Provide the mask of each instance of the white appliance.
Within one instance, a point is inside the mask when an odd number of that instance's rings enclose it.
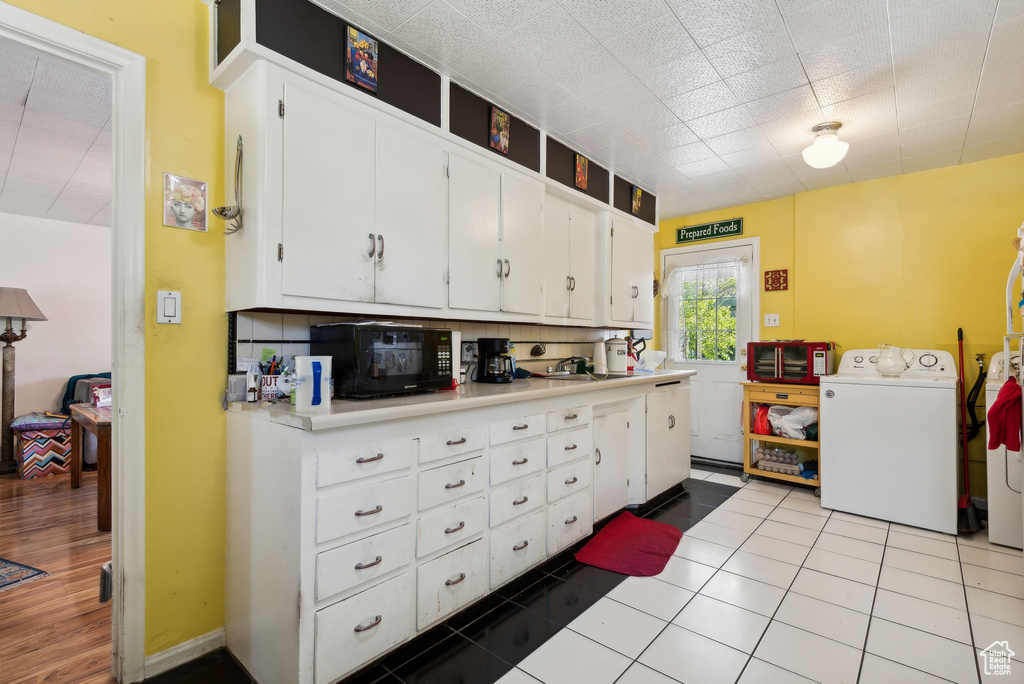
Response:
[[[988,538],[992,543],[1019,548],[1024,547],[1024,516],[1022,512],[1022,502],[1021,487],[1023,478],[1021,452],[1007,450],[1005,446],[987,450],[987,476]],[[990,361],[986,381],[986,415],[1007,377],[1003,352],[997,352]],[[1011,372],[1018,376],[1020,365],[1020,352],[1013,352],[1011,356]],[[988,443],[988,425],[986,417],[985,439]]]
[[[952,534],[957,532],[958,459],[957,370],[950,352],[914,349],[915,359],[908,369],[897,377],[882,376],[874,367],[878,349],[846,351],[836,374],[820,378],[821,462],[821,504],[827,508]]]

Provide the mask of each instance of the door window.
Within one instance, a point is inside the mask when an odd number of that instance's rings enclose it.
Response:
[[[735,261],[676,267],[668,276],[666,285],[670,299],[669,351],[672,361],[685,361],[696,360],[735,363],[737,356],[737,292],[743,263]]]

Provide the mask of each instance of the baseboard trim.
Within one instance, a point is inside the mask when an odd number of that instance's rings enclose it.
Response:
[[[144,668],[144,675],[146,679],[156,676],[220,648],[225,645],[225,630],[223,626],[217,629],[184,642],[158,653],[145,657]]]

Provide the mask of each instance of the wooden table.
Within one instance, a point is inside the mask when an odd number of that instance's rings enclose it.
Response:
[[[71,488],[81,488],[83,455],[83,430],[87,430],[97,436],[97,469],[98,473],[97,518],[98,530],[109,531],[111,526],[111,411],[109,407],[98,408],[91,404],[72,404],[70,408],[72,421],[71,426]]]

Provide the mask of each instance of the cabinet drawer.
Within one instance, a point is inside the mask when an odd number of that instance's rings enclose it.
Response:
[[[417,549],[417,557],[422,557],[458,542],[462,542],[486,529],[487,525],[487,506],[484,498],[480,497],[421,517],[418,522]]]
[[[545,467],[545,443],[543,439],[536,439],[529,442],[508,447],[492,450],[489,455],[490,465],[490,482],[492,486],[532,473],[537,472]]]
[[[553,555],[569,545],[591,533],[593,525],[591,492],[588,490],[557,503],[547,509],[547,524],[548,528],[547,543],[547,555]]]
[[[315,622],[315,683],[322,684],[333,681],[370,660],[411,636],[414,630],[413,615],[410,607],[414,600],[412,573],[406,573],[317,612]]]
[[[538,511],[491,536],[490,585],[492,589],[508,581],[542,560],[545,556],[545,515],[543,511]]]
[[[417,572],[417,628],[422,629],[473,601],[487,591],[486,565],[488,560],[486,540],[479,540],[448,553],[420,566]]]
[[[413,478],[408,476],[321,497],[317,502],[316,538],[318,544],[407,516],[413,511]]]
[[[420,438],[420,450],[419,463],[427,463],[448,457],[471,452],[483,449],[487,444],[487,426],[475,426],[427,436]]]
[[[418,477],[419,510],[423,510],[482,491],[487,484],[486,461],[482,455],[467,460],[421,472]]]
[[[552,502],[587,488],[591,485],[593,465],[591,459],[581,461],[562,466],[547,472],[547,501]]]
[[[766,389],[751,387],[747,386],[747,397],[751,402],[768,403],[780,403],[805,406],[817,406],[819,398],[819,387],[809,388],[800,386]]]
[[[543,506],[545,494],[545,479],[543,474],[539,474],[534,477],[494,490],[490,494],[490,526],[495,527]]]
[[[496,445],[540,435],[545,432],[545,414],[536,414],[490,424],[490,445]]]
[[[416,440],[405,440],[350,448],[334,452],[320,454],[317,458],[317,486],[323,487],[339,483],[407,468],[412,465],[416,447]]]
[[[398,527],[319,554],[316,560],[316,600],[322,600],[389,573],[408,564],[411,558],[413,529],[410,524]]]
[[[551,411],[547,412],[547,431],[556,431],[584,425],[590,423],[591,419],[591,407],[586,405]]]
[[[579,458],[588,457],[593,454],[593,434],[591,426],[550,436],[547,440],[547,467],[554,467]]]

